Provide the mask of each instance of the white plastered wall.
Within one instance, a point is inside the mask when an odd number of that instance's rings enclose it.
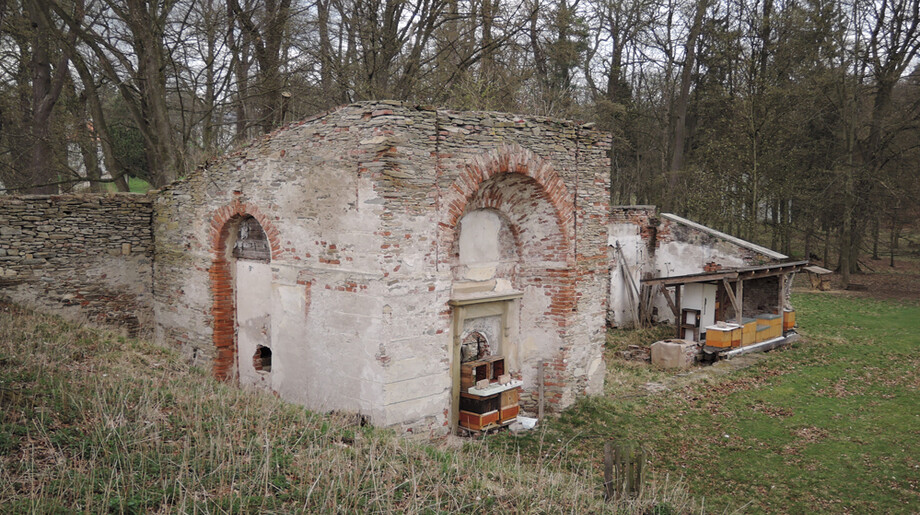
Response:
[[[618,208],[641,212],[645,216],[628,220],[611,221],[608,225],[608,243],[611,255],[610,293],[608,311],[608,321],[615,326],[628,326],[633,322],[632,308],[628,294],[631,285],[624,275],[616,248],[619,244],[628,270],[638,288],[643,277],[670,277],[704,272],[707,263],[717,263],[723,268],[736,268],[750,265],[751,255],[766,261],[778,261],[786,258],[786,256],[668,213],[660,214],[662,221],[660,227],[673,233],[679,230],[697,237],[695,241],[685,241],[672,234],[653,243],[655,247],[654,255],[650,251],[650,242],[643,235],[644,226],[636,220],[647,223],[647,216],[654,215],[654,206],[639,206],[634,208]],[[662,294],[653,296],[651,308],[657,311],[656,321],[673,322],[675,318]]]

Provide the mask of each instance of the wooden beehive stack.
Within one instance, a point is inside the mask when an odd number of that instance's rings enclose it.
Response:
[[[519,389],[520,381],[513,381],[507,372],[503,356],[491,356],[486,358],[461,364],[461,384],[459,422],[462,427],[476,431],[509,424],[515,420],[519,411]]]

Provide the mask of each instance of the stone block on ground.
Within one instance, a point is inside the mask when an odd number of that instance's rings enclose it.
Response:
[[[664,368],[676,368],[680,369],[689,368],[696,361],[700,351],[700,347],[698,343],[693,341],[677,339],[672,339],[655,342],[651,347],[651,356],[652,364]]]

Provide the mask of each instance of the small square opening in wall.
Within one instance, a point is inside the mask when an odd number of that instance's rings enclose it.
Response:
[[[253,357],[253,365],[256,371],[265,372],[271,372],[272,361],[272,352],[270,348],[262,345],[257,345],[256,351]]]

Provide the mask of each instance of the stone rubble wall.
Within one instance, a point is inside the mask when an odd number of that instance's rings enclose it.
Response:
[[[125,327],[132,336],[152,327],[152,216],[153,196],[133,194],[77,194],[69,195],[0,196],[0,296],[41,309],[96,323],[112,324]]]
[[[529,350],[520,372],[525,384],[521,402],[528,408],[535,408],[538,367],[543,361],[548,410],[558,410],[570,405],[578,394],[599,392],[603,383],[604,368],[601,352],[604,340],[608,269],[607,265],[606,226],[609,197],[610,135],[569,121],[537,116],[518,116],[501,113],[479,113],[438,111],[438,188],[443,202],[452,189],[469,181],[469,174],[463,173],[473,164],[473,176],[491,166],[489,155],[507,156],[511,168],[515,163],[528,169],[527,175],[541,177],[541,170],[531,170],[542,164],[561,180],[561,184],[545,178],[551,199],[561,208],[571,208],[573,218],[563,220],[569,245],[566,249],[555,248],[547,261],[569,263],[566,269],[548,270],[548,277],[533,277],[524,289],[520,343]],[[449,212],[451,205],[441,205],[441,213]],[[446,252],[440,248],[442,264]],[[497,191],[498,196],[509,196]]]

